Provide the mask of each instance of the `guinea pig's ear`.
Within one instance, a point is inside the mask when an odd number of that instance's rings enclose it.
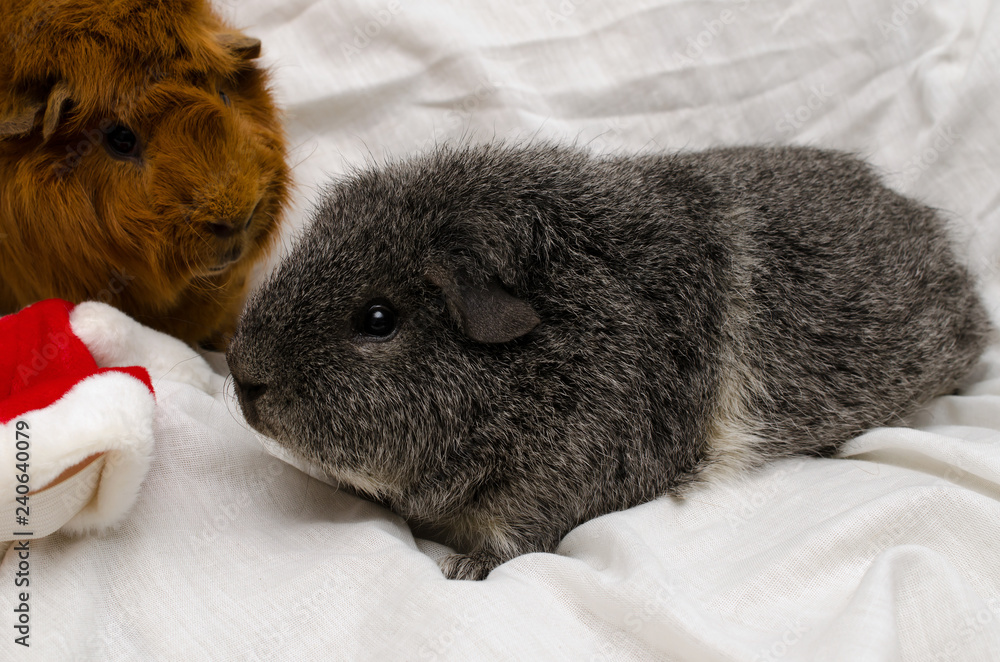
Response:
[[[43,121],[43,139],[46,140],[55,132],[62,118],[64,112],[71,99],[71,92],[69,86],[65,82],[61,81],[54,85],[49,95]]]
[[[540,323],[540,319],[530,305],[507,292],[496,276],[481,284],[473,281],[464,269],[450,270],[438,267],[430,270],[427,275],[429,280],[442,289],[451,315],[470,339],[482,343],[504,343],[525,335]]]
[[[261,50],[261,40],[238,33],[222,33],[217,36],[218,43],[241,59],[246,60],[256,59],[260,56]]]
[[[60,81],[53,86],[45,99],[33,99],[27,98],[15,101],[14,107],[0,114],[0,139],[23,136],[29,134],[33,129],[37,115],[44,109],[43,126],[43,138],[47,140],[55,131],[59,124],[66,106],[71,98],[69,86],[64,82]]]
[[[30,133],[34,126],[36,116],[45,105],[44,102],[19,101],[15,107],[0,111],[0,139],[18,137]]]

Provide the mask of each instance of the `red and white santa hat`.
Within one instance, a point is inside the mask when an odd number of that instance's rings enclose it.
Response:
[[[155,405],[154,380],[165,374],[207,390],[213,374],[207,364],[182,342],[145,327],[110,306],[95,301],[78,305],[52,298],[30,306],[17,313],[0,318],[0,541],[42,537],[58,529],[71,534],[97,531],[120,523],[134,503],[151,461],[154,446],[153,423]]]

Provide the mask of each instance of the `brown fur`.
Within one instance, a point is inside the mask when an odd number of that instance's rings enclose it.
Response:
[[[289,178],[285,140],[263,71],[254,65],[260,44],[225,25],[204,0],[0,0],[0,313],[8,313],[39,299],[60,297],[75,301],[99,299],[115,305],[139,320],[190,342],[224,343],[235,324],[251,268],[271,247],[286,199]],[[143,152],[135,159],[113,155],[107,133],[113,124],[128,126],[138,137]]]

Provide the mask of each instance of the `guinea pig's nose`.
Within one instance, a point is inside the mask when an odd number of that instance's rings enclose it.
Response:
[[[242,225],[238,225],[227,223],[210,223],[208,227],[211,232],[217,237],[222,238],[227,238],[231,237],[239,231],[242,227]]]
[[[244,216],[238,216],[234,215],[228,218],[224,217],[220,218],[216,221],[208,224],[209,230],[216,236],[222,239],[231,237],[238,233],[245,231],[250,225],[261,203],[259,200],[249,213]]]
[[[250,403],[260,398],[267,390],[267,384],[259,383],[242,382],[234,377],[234,383],[240,395],[240,399],[245,402]]]

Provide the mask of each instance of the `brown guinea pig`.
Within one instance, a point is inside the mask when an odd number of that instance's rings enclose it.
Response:
[[[96,298],[116,306],[140,321],[189,342],[222,348],[234,327],[251,269],[273,244],[289,184],[285,139],[264,73],[255,63],[261,43],[226,26],[204,0],[115,0],[0,0],[0,315],[38,300],[56,296],[77,302]]]

